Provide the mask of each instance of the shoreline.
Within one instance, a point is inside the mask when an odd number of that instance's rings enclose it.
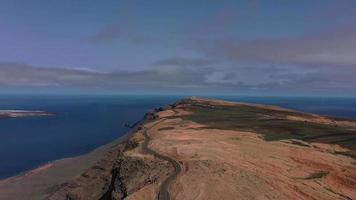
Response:
[[[7,180],[8,179],[12,179],[23,178],[32,174],[34,174],[42,170],[38,170],[38,169],[45,168],[46,165],[48,170],[49,166],[53,166],[58,162],[64,161],[72,159],[75,159],[98,150],[103,147],[105,147],[110,144],[116,145],[119,144],[123,143],[128,139],[129,139],[131,135],[129,134],[133,134],[136,130],[138,126],[139,127],[145,119],[143,118],[132,125],[130,126],[128,131],[127,131],[121,136],[113,140],[98,146],[91,150],[87,152],[77,155],[70,156],[52,160],[50,160],[18,173],[17,174],[2,178],[0,178],[0,184]],[[43,111],[35,111],[38,112],[45,112]],[[49,115],[54,115],[50,113],[49,113]],[[0,116],[1,114],[1,110],[0,110]]]
[[[83,154],[76,156],[62,158],[46,162],[26,171],[21,172],[16,175],[0,179],[0,199],[4,198],[11,199],[22,199],[23,196],[27,196],[31,199],[43,199],[58,189],[62,185],[80,175],[99,161],[113,149],[119,145],[124,144],[137,131],[140,126],[146,122],[146,113],[144,113],[144,117],[140,120],[132,125],[132,126],[126,133],[110,142],[99,146],[92,150]],[[47,183],[44,186],[43,183]]]
[[[327,199],[323,197],[354,197],[353,182],[347,178],[353,176],[353,172],[344,169],[353,169],[354,161],[351,157],[332,152],[345,152],[349,149],[317,139],[304,141],[287,131],[294,130],[300,132],[306,129],[316,133],[320,129],[327,132],[319,137],[329,137],[331,133],[340,133],[340,128],[349,128],[339,123],[340,127],[330,126],[324,116],[287,111],[283,109],[265,106],[248,105],[201,98],[181,99],[173,105],[164,106],[154,110],[149,121],[125,144],[107,156],[75,180],[66,184],[50,196],[49,200],[68,199],[163,199],[182,199],[199,196],[203,199],[232,199],[230,198],[251,199],[264,194],[269,196],[275,194],[288,200],[296,195],[300,199]],[[279,125],[288,124],[278,131],[284,138],[273,135],[276,121]],[[314,186],[315,181],[321,182],[317,192],[308,190]],[[248,131],[242,127],[234,127],[235,123],[242,124],[248,124]],[[310,193],[310,198],[305,198],[303,191]],[[262,119],[267,125],[255,122]],[[230,118],[234,119],[234,123],[226,123]],[[342,139],[346,133],[342,133],[337,139]],[[251,114],[254,120],[250,124]],[[259,191],[254,194],[249,191]],[[315,159],[322,157],[326,160]],[[287,187],[280,183],[287,183]],[[261,132],[262,125],[265,129]],[[334,163],[343,163],[339,165]]]
[[[346,181],[341,190],[334,186],[346,177],[353,177],[352,172],[344,170],[353,166],[354,161],[352,157],[354,151],[332,143],[334,140],[326,141],[319,139],[325,137],[339,139],[351,134],[342,133],[338,137],[339,130],[352,131],[349,127],[356,127],[356,121],[347,123],[323,116],[309,113],[303,113],[265,105],[247,105],[242,103],[200,98],[188,98],[148,111],[141,120],[136,123],[122,136],[83,155],[53,161],[33,169],[22,175],[15,176],[4,182],[0,182],[0,198],[17,200],[25,196],[29,199],[47,199],[54,200],[70,198],[77,199],[95,199],[115,196],[124,198],[130,195],[134,198],[140,196],[164,199],[181,195],[181,191],[187,195],[195,195],[196,191],[185,185],[191,184],[196,185],[196,180],[202,180],[207,185],[200,185],[202,193],[206,197],[213,195],[213,188],[219,188],[220,183],[230,183],[227,185],[245,184],[253,190],[257,189],[252,185],[248,185],[252,178],[258,183],[265,178],[272,181],[265,185],[266,191],[270,191],[270,186],[279,187],[278,182],[287,182],[294,187],[286,187],[283,191],[273,190],[273,194],[276,192],[286,196],[295,194],[295,187],[305,190],[317,179],[331,187],[339,193],[332,193],[324,188],[320,188],[321,193],[312,194],[317,196],[325,194],[337,196],[341,194],[347,197],[354,195],[349,189],[353,186]],[[318,130],[329,131],[317,137],[305,137],[301,139],[290,130],[302,131],[306,130],[318,133]],[[273,135],[275,131],[273,124],[277,121],[281,126],[288,121],[288,125],[281,131],[283,138]],[[226,124],[227,118],[232,115],[235,123],[250,125],[248,130],[243,127],[236,127],[231,123]],[[262,119],[268,126],[255,122],[248,124],[252,114],[257,121]],[[275,161],[276,151],[281,161],[276,167],[269,168]],[[234,194],[226,193],[226,198],[240,194],[251,195],[251,193],[244,194],[244,190],[240,190]],[[277,168],[282,170],[283,176],[275,176]],[[343,163],[342,168],[333,164],[340,161]],[[233,188],[226,187],[220,189],[232,192]],[[246,182],[240,182],[233,178],[239,177]],[[314,160],[318,157],[325,157],[327,160]],[[213,183],[210,177],[206,174],[211,174],[215,177]],[[267,165],[259,165],[261,159]],[[266,175],[261,179],[259,171]],[[203,167],[207,171],[195,170]],[[303,166],[296,169],[289,166]],[[223,152],[236,152],[231,155]],[[255,167],[257,171],[248,171]],[[239,175],[242,170],[244,177]],[[289,154],[296,151],[301,153]],[[263,131],[258,127],[265,127]],[[227,168],[225,162],[230,163]],[[213,123],[219,120],[219,124]]]

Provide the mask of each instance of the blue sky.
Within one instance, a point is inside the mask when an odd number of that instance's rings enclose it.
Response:
[[[1,0],[0,8],[0,91],[73,91],[118,93],[128,91],[146,92],[211,93],[266,95],[308,95],[312,94],[329,95],[351,95],[356,93],[356,15],[356,2],[349,0],[332,1],[326,0],[305,1],[287,1],[283,0],[269,1],[252,0],[248,1],[178,0],[153,1],[133,0],[128,1],[112,0],[99,1],[43,0],[22,1],[18,0]]]

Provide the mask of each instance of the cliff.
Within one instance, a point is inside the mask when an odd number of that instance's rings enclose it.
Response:
[[[197,98],[186,98],[172,105],[159,108],[147,113],[144,121],[136,125],[134,133],[126,142],[115,147],[101,161],[74,180],[67,183],[54,193],[49,199],[62,199],[64,194],[67,199],[208,199],[356,199],[356,166],[355,157],[356,121],[347,119],[340,119],[295,111],[273,106],[243,103]]]
[[[149,111],[141,122],[137,123],[124,141],[110,145],[95,163],[88,169],[69,181],[46,190],[46,198],[51,200],[64,199],[76,200],[137,199],[255,199],[356,199],[356,120],[344,119],[305,113],[273,106],[197,98],[187,98],[170,105]]]

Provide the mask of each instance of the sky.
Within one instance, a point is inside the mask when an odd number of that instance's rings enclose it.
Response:
[[[276,0],[272,1],[252,0],[151,0],[104,0],[0,0],[0,93],[33,93],[37,92],[66,93],[159,93],[255,95],[304,95],[356,96],[356,0]]]

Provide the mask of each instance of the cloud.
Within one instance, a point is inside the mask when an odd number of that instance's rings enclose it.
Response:
[[[68,69],[56,68],[46,68],[34,67],[26,64],[16,63],[0,63],[0,85],[16,85],[31,86],[35,85],[40,86],[53,86],[68,85],[76,82],[79,84],[84,81],[100,75],[99,73],[93,73],[93,72]]]
[[[114,91],[129,90],[143,90],[147,91],[154,90],[183,91],[212,91],[216,92],[231,91],[247,91],[256,90],[283,91],[287,92],[296,89],[300,89],[304,91],[321,90],[328,90],[341,91],[346,90],[356,91],[356,81],[354,78],[356,73],[356,69],[352,67],[345,68],[344,70],[335,71],[333,67],[317,68],[307,68],[304,66],[286,66],[254,65],[227,66],[222,68],[210,67],[190,67],[180,66],[153,68],[134,72],[122,71],[104,73],[83,69],[48,68],[42,67],[36,67],[29,65],[18,63],[0,63],[0,88],[9,88],[14,87],[19,88],[46,88],[59,89],[64,88],[94,90],[110,90]]]
[[[126,27],[124,27],[117,23],[113,23],[115,24],[111,24],[105,27],[104,28],[86,39],[90,42],[95,42],[108,41],[119,38],[127,36],[128,34],[125,28]]]
[[[123,40],[138,44],[152,40],[142,29],[142,22],[136,19],[137,14],[138,16],[137,3],[139,2],[133,1],[128,1],[126,2],[120,2],[120,6],[116,8],[117,10],[116,15],[113,20],[109,23],[100,28],[94,33],[83,39],[85,42],[92,43],[102,43],[111,42],[119,40]]]
[[[84,38],[84,41],[91,43],[109,42],[122,39],[127,40],[131,42],[139,43],[144,42],[150,40],[147,36],[140,34],[139,35],[139,31],[135,30],[135,28],[131,26],[127,23],[123,23],[123,22],[118,21],[113,23],[106,26],[94,34],[88,37]]]
[[[354,54],[356,51],[356,29],[351,27],[340,27],[334,31],[328,31],[304,35],[299,37],[278,39],[264,39],[248,41],[239,41],[235,39],[224,39],[213,41],[207,41],[200,46],[200,50],[206,53],[209,57],[218,56],[228,59],[238,61],[244,60],[247,61],[256,61],[272,63],[292,64],[313,65],[321,65],[348,66],[352,65],[356,66],[356,58]],[[201,40],[199,43],[202,44]]]
[[[122,71],[106,73],[102,73],[88,70],[56,68],[41,68],[19,63],[0,63],[0,86],[16,86],[33,87],[42,86],[59,88],[63,87],[86,88],[116,89],[129,88],[143,89],[147,88],[151,89],[158,88],[190,88],[205,87],[204,82],[205,76],[210,73],[208,69],[192,70],[188,70],[181,68],[152,69],[133,72]]]
[[[213,64],[217,64],[219,62],[216,60],[201,58],[192,58],[176,57],[172,57],[170,58],[169,58],[157,61],[158,62],[153,63],[153,66],[181,66],[185,67],[190,66],[205,66],[205,67]]]
[[[336,69],[331,66],[325,66],[325,67],[312,70],[306,71],[301,70],[292,72],[287,72],[276,74],[271,75],[271,78],[278,80],[282,83],[287,87],[294,89],[300,88],[305,90],[312,89],[337,90],[351,89],[356,90],[356,79],[354,78],[356,75],[356,68],[352,67],[352,66],[341,69]]]

